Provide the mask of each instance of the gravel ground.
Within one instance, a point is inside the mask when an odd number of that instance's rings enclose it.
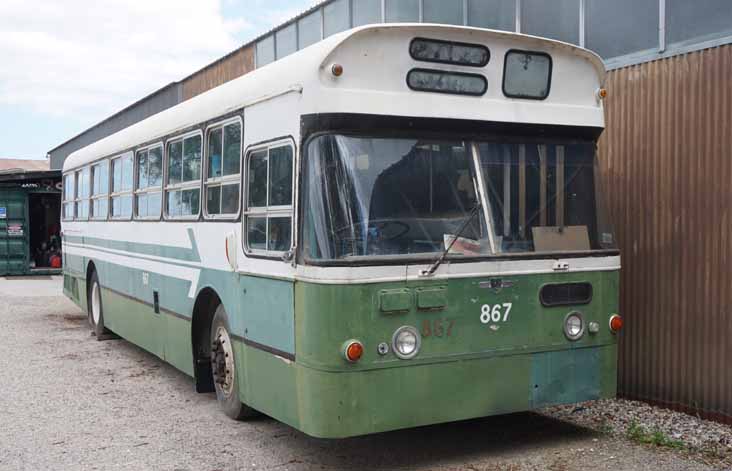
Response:
[[[662,442],[664,446],[681,449],[699,455],[698,458],[732,470],[732,427],[686,414],[652,406],[642,402],[616,399],[596,401],[573,405],[554,407],[543,411],[548,416],[567,421],[578,426],[585,427],[617,437],[625,437],[635,441]]]
[[[316,440],[267,417],[248,422],[233,422],[219,412],[214,395],[194,393],[192,380],[163,362],[123,340],[97,341],[90,336],[84,315],[65,298],[38,288],[31,279],[4,292],[5,280],[0,284],[0,363],[0,465],[0,470],[77,469],[189,470],[258,469],[295,470],[470,470],[474,471],[573,470],[698,470],[723,469],[720,463],[709,463],[682,451],[636,444],[620,435],[616,436],[570,422],[583,415],[569,411],[570,420],[537,413],[522,413],[380,434],[344,440]]]

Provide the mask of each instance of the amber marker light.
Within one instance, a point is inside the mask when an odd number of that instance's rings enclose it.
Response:
[[[362,357],[364,349],[362,343],[356,340],[350,340],[345,343],[345,347],[343,351],[346,360],[353,363],[358,361]]]
[[[618,332],[622,329],[623,325],[623,321],[622,317],[616,314],[610,317],[609,324],[610,329],[613,333],[617,333]]]
[[[333,63],[335,64],[332,64],[331,69],[332,74],[336,77],[340,77],[343,73],[344,70],[342,65],[337,63]]]
[[[607,89],[603,88],[599,88],[597,92],[597,95],[599,99],[605,99],[607,95]]]

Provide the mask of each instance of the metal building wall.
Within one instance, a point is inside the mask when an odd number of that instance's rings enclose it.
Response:
[[[159,112],[174,106],[182,101],[182,87],[180,83],[173,83],[138,101],[78,135],[49,151],[50,169],[59,170],[63,168],[63,163],[68,155],[75,151],[125,128]]]
[[[245,74],[255,69],[254,52],[254,43],[238,49],[224,57],[196,72],[182,81],[182,88],[183,100],[186,100],[222,84]]]
[[[604,184],[622,252],[621,307],[626,323],[620,339],[619,391],[622,396],[645,400],[732,423],[732,81],[732,44],[611,71],[608,76],[606,105],[607,129],[599,148]]]
[[[195,96],[247,73],[254,69],[254,43],[240,48],[198,71],[179,82],[173,83],[140,100],[98,124],[60,145],[49,152],[51,169],[62,169],[64,161],[69,154],[75,151],[125,128],[159,112],[169,108]]]

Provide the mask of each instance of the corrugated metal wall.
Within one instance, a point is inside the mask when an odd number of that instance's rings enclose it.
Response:
[[[607,130],[600,144],[600,158],[612,216],[622,250],[621,307],[626,322],[620,341],[619,390],[622,396],[650,401],[732,423],[732,205],[732,46],[722,46],[611,71],[606,85],[609,93],[606,103]]]
[[[186,100],[222,84],[245,74],[251,71],[255,68],[254,59],[254,45],[252,44],[238,49],[232,53],[196,72],[182,81],[183,93],[183,100]]]
[[[64,161],[69,154],[73,152],[157,113],[249,72],[254,69],[254,44],[240,48],[189,76],[180,82],[173,83],[142,99],[57,147],[49,152],[51,169],[61,169]]]
[[[180,103],[182,99],[182,88],[180,83],[173,83],[136,102],[55,148],[49,152],[50,168],[54,170],[61,170],[65,159],[73,152],[157,113]]]

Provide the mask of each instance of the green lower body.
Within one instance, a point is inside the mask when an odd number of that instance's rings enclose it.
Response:
[[[242,402],[309,435],[324,438],[339,438],[534,409],[552,405],[615,397],[617,344],[601,342],[594,344],[583,343],[545,343],[548,347],[528,352],[518,348],[496,350],[459,359],[438,358],[422,361],[405,361],[373,367],[376,363],[365,362],[365,369],[318,368],[307,362],[307,355],[298,356],[292,361],[238,340],[234,340],[237,374]],[[109,329],[163,359],[189,375],[193,375],[193,356],[191,342],[191,320],[171,312],[154,313],[150,304],[103,288],[105,324]],[[84,278],[66,277],[64,292],[86,311],[86,284]],[[432,337],[424,342],[424,348],[440,347],[443,340]],[[456,334],[467,336],[474,328],[459,332],[456,327]],[[322,345],[336,344],[330,340],[323,340]]]
[[[616,391],[616,345],[611,345],[546,352],[503,356],[360,371],[344,372],[319,371],[293,362],[289,363],[272,355],[237,343],[238,364],[245,365],[245,376],[241,378],[243,402],[312,436],[324,438],[339,438],[534,409],[552,405],[615,397]]]
[[[164,313],[154,313],[150,305],[102,287],[103,310],[105,328],[126,339],[171,364],[188,375],[193,375],[193,357],[191,340],[191,324],[190,320]],[[64,294],[86,312],[88,308],[86,301],[87,283],[83,279],[64,276]]]

